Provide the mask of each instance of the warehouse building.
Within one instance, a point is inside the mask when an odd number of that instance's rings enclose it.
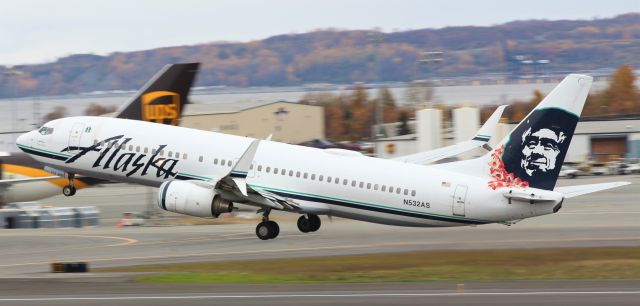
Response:
[[[324,139],[325,135],[324,126],[324,112],[322,107],[282,101],[274,102],[251,101],[247,102],[204,104],[190,104],[186,105],[180,125],[186,127],[235,135],[263,139],[271,135],[274,141],[296,144],[313,139]]]

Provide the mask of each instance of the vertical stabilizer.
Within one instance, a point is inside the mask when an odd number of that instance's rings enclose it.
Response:
[[[490,163],[489,173],[492,179],[489,183],[490,187],[494,188],[509,186],[531,187],[549,190],[553,190],[581,113],[592,82],[592,77],[584,75],[572,74],[567,77],[545,97],[543,101],[524,118],[501,143],[496,149],[489,153]]]
[[[188,96],[198,70],[199,63],[180,63],[167,65],[157,73],[138,92],[130,102],[123,107],[116,113],[115,117],[119,118],[154,122],[173,125],[177,125],[185,104],[188,103]]]

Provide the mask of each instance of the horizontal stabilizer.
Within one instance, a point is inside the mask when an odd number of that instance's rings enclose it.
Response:
[[[570,186],[558,187],[553,190],[559,192],[563,194],[565,198],[570,198],[582,195],[600,191],[609,189],[623,186],[631,184],[630,182],[612,182],[608,183],[588,184],[584,185]]]
[[[506,106],[506,104],[498,107],[490,117],[474,136],[472,139],[461,142],[454,145],[444,147],[428,151],[398,157],[392,159],[394,160],[407,163],[422,164],[429,164],[447,158],[452,157],[477,148],[488,146],[488,143],[495,132],[498,123]]]

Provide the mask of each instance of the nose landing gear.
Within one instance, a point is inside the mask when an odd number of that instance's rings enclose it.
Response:
[[[63,195],[68,196],[72,196],[76,194],[76,189],[74,185],[74,174],[69,174],[67,178],[68,178],[68,185],[64,186],[62,190]]]

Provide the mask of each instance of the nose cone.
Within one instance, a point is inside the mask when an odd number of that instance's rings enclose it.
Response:
[[[27,147],[31,146],[31,142],[33,141],[33,133],[36,131],[32,131],[21,135],[16,139],[16,143],[17,147],[24,151],[23,147]]]

